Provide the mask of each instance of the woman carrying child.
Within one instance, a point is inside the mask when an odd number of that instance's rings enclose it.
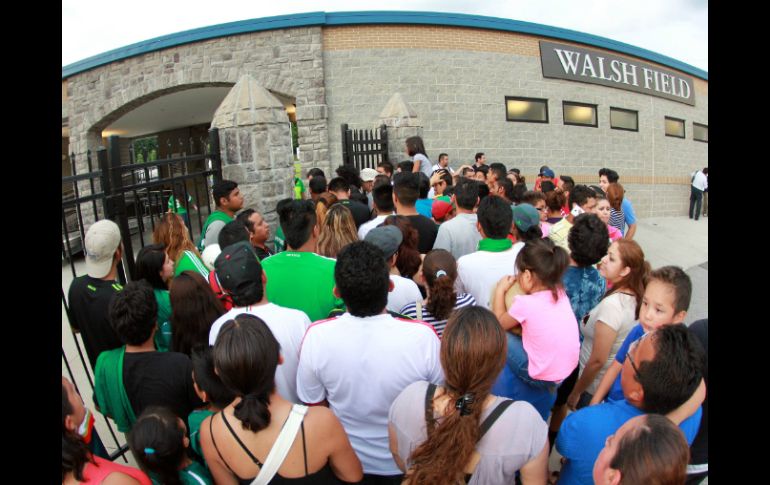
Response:
[[[619,348],[635,323],[644,293],[645,280],[650,272],[650,265],[644,258],[644,253],[639,245],[632,240],[622,239],[611,243],[608,253],[601,261],[600,273],[612,287],[594,309],[581,322],[580,330],[584,338],[580,351],[580,376],[567,400],[568,407],[573,410],[582,408],[590,402],[604,374],[610,366]]]

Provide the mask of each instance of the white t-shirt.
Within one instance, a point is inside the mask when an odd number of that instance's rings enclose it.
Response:
[[[284,307],[271,303],[262,305],[242,307],[235,307],[216,320],[212,325],[209,336],[209,345],[213,346],[220,330],[224,323],[243,313],[249,313],[263,320],[270,329],[280,346],[284,362],[277,367],[275,377],[277,391],[284,398],[294,403],[301,403],[296,393],[296,382],[300,348],[304,334],[311,322],[307,315],[302,311]]]
[[[422,301],[423,297],[417,285],[413,280],[397,275],[389,275],[394,284],[394,289],[388,295],[387,310],[398,313],[404,306],[417,301]]]
[[[444,380],[439,356],[440,342],[432,326],[423,322],[394,318],[387,314],[361,318],[346,313],[339,317],[313,323],[306,333],[302,344],[297,381],[297,389],[300,399],[307,403],[318,403],[326,399],[331,409],[343,425],[353,447],[361,461],[365,474],[394,475],[402,473],[395,463],[389,449],[388,434],[388,411],[394,400],[410,384],[422,380],[439,384]]]
[[[509,249],[501,252],[479,251],[458,258],[458,276],[455,286],[458,293],[471,293],[476,300],[477,305],[489,309],[491,294],[496,284],[503,276],[516,274],[515,263],[518,253],[524,246],[524,242],[517,242]]]
[[[585,324],[580,324],[580,330],[584,338],[580,350],[580,372],[581,376],[592,351],[595,335],[597,321],[601,321],[618,333],[613,343],[606,361],[586,391],[594,395],[605,373],[614,360],[618,350],[630,331],[636,324],[635,314],[636,306],[636,297],[623,293],[614,293],[604,299],[589,312],[589,317]]]
[[[378,215],[373,219],[361,225],[358,230],[358,234],[359,240],[364,240],[366,236],[370,230],[375,228],[384,222],[388,215],[392,215],[396,213],[392,213],[387,215]]]

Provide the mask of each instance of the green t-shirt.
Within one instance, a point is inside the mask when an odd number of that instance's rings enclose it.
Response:
[[[274,238],[274,249],[275,253],[284,252],[286,248],[285,236],[282,229],[280,225],[278,225]]]
[[[153,289],[158,307],[157,320],[158,329],[154,338],[155,344],[158,351],[169,351],[171,346],[172,332],[170,320],[172,312],[168,290],[158,289]]]
[[[186,214],[187,212],[185,205],[178,200],[172,195],[169,198],[167,206],[170,211],[180,214]],[[187,198],[189,205],[193,206],[193,200],[189,193]]]
[[[209,471],[202,465],[194,460],[193,459],[191,464],[179,471],[179,479],[183,485],[214,485],[214,481]],[[153,485],[163,485],[156,475],[151,473],[149,476]]]
[[[336,308],[345,310],[345,306],[342,300],[334,296],[333,289],[335,285],[334,278],[335,260],[314,253],[306,252],[284,251],[262,261],[262,265],[267,277],[267,286],[266,291],[268,300],[277,305],[300,310],[306,313],[311,321],[315,321],[327,318],[330,312]]]
[[[192,449],[200,458],[204,458],[202,450],[200,446],[200,427],[202,423],[207,417],[215,414],[214,412],[206,409],[197,409],[189,414],[188,419],[190,441],[190,445]]]
[[[196,254],[188,250],[183,252],[178,261],[176,261],[175,266],[174,277],[178,276],[182,271],[189,270],[196,271],[207,280],[209,271],[201,259]]]

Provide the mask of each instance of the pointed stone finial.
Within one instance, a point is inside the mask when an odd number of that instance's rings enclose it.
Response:
[[[417,114],[405,100],[401,94],[401,93],[396,92],[389,100],[381,112],[379,116],[382,119],[397,118],[395,119],[410,118],[416,118]]]
[[[211,127],[224,128],[253,125],[259,123],[288,122],[288,116],[285,111],[283,104],[265,88],[259,85],[255,79],[249,75],[243,75],[230,91],[217,109],[213,118]]]

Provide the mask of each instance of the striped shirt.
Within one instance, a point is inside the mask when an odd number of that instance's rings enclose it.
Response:
[[[437,320],[427,309],[423,303],[422,308],[422,318],[418,318],[417,302],[413,302],[403,307],[399,313],[400,313],[411,318],[423,321],[432,325],[440,339],[447,324],[447,319],[441,320]],[[476,305],[476,300],[470,293],[462,293],[457,295],[456,303],[453,310],[456,310],[463,307]]]
[[[625,217],[623,210],[616,210],[613,208],[611,208],[611,213],[609,225],[616,228],[624,235]]]

